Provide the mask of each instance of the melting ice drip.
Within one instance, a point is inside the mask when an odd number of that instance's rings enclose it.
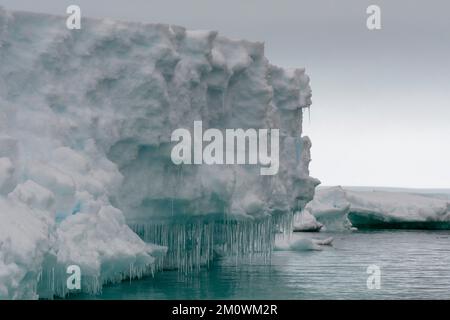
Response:
[[[287,236],[291,232],[293,214],[277,214],[253,221],[245,220],[222,220],[205,222],[201,219],[195,219],[191,223],[177,224],[131,225],[131,228],[147,242],[155,243],[170,248],[162,260],[160,267],[168,269],[176,269],[185,274],[200,270],[201,266],[208,266],[215,255],[235,257],[237,262],[246,259],[250,259],[254,256],[261,256],[265,261],[269,261],[273,247],[275,236],[280,233]]]
[[[231,40],[209,31],[189,31],[177,26],[116,22],[106,20],[84,19],[83,30],[71,31],[65,27],[66,17],[0,11],[0,298],[34,298],[64,294],[65,266],[73,264],[79,265],[83,273],[82,292],[98,293],[103,284],[146,275],[166,266],[189,272],[208,262],[218,250],[241,257],[250,252],[269,254],[275,229],[311,200],[318,181],[309,176],[310,140],[302,134],[303,109],[311,105],[309,79],[303,69],[286,70],[272,65],[265,58],[263,44],[239,40]],[[194,120],[202,120],[203,128],[279,129],[279,169],[277,175],[261,177],[258,166],[224,165],[176,166],[170,159],[171,133],[177,128],[190,128]],[[143,241],[128,225],[142,235]]]

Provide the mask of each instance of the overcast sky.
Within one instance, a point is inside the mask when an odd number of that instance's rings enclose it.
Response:
[[[226,36],[266,42],[266,56],[273,64],[288,67],[305,67],[310,76],[313,95],[310,124],[307,116],[303,131],[311,137],[313,144],[311,174],[321,180],[324,185],[354,185],[408,187],[450,187],[450,1],[438,0],[425,1],[409,0],[396,1],[372,0],[187,0],[38,0],[0,0],[0,4],[6,8],[65,15],[65,8],[70,4],[79,4],[84,16],[105,17],[144,22],[161,22],[181,25],[193,29],[213,29]],[[366,28],[366,7],[374,3],[381,7],[382,30],[370,31]]]

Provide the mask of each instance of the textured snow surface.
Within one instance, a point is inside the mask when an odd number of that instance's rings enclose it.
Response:
[[[169,264],[187,269],[211,259],[213,250],[201,235],[212,237],[213,231],[204,222],[222,226],[219,244],[230,252],[268,251],[273,241],[272,230],[278,222],[287,226],[294,210],[301,210],[312,197],[318,181],[308,176],[310,140],[302,135],[302,109],[311,105],[309,79],[303,69],[286,70],[270,65],[264,55],[264,44],[227,39],[212,31],[189,31],[177,26],[117,22],[106,20],[84,19],[81,30],[67,30],[64,17],[0,10],[0,298],[17,298],[64,295],[64,271],[68,264],[79,264],[83,273],[82,289],[87,292],[99,292],[103,283],[148,274],[158,267],[160,257],[166,249],[143,241],[133,232],[141,230],[145,240],[168,245]],[[204,128],[280,128],[280,170],[276,176],[264,177],[259,175],[259,166],[175,166],[170,159],[172,130],[179,128],[192,129],[194,120],[202,120]]]
[[[304,212],[313,215],[316,220],[324,224],[327,229],[343,229],[352,227],[377,228],[401,228],[450,229],[450,201],[444,199],[441,195],[421,194],[410,192],[362,191],[354,191],[339,187],[319,189],[316,193],[314,199],[305,207]]]

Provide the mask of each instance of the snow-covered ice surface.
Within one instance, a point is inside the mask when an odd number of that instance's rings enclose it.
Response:
[[[328,230],[341,230],[353,227],[360,228],[390,228],[421,229],[450,229],[450,201],[443,193],[422,193],[412,190],[393,191],[367,190],[355,190],[339,187],[320,188],[316,193],[314,199],[305,208],[303,214],[313,215],[317,221],[323,223]]]
[[[302,109],[311,105],[309,79],[303,69],[285,70],[271,65],[264,56],[264,44],[225,38],[212,31],[188,31],[181,27],[158,24],[144,24],[84,19],[81,30],[68,30],[65,26],[65,17],[0,10],[0,298],[35,298],[66,294],[64,271],[68,264],[80,265],[83,274],[82,291],[98,294],[105,283],[148,274],[162,266],[161,257],[168,250],[164,265],[188,271],[210,260],[218,244],[224,252],[234,253],[269,252],[273,244],[275,225],[288,229],[294,211],[300,211],[312,198],[317,181],[309,176],[310,140],[302,135]],[[179,128],[192,129],[194,120],[202,120],[204,128],[280,128],[280,170],[276,176],[259,176],[259,166],[175,166],[170,159],[170,137],[173,130]]]

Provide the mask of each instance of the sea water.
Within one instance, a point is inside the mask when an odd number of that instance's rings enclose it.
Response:
[[[293,234],[294,237],[310,237],[317,238],[334,237],[333,246],[323,246],[321,251],[276,251],[272,253],[270,265],[256,258],[251,261],[241,261],[237,263],[233,258],[215,260],[210,266],[188,276],[183,275],[176,271],[162,271],[151,277],[104,287],[102,294],[97,296],[79,295],[70,297],[76,299],[401,299],[450,299],[450,231],[388,230],[390,231],[361,231],[333,233],[329,232]],[[374,264],[380,268],[380,289],[369,289],[367,267]]]

